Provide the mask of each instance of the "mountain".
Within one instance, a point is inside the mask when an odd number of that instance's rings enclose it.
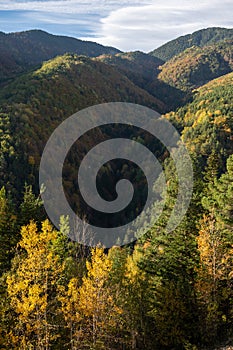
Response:
[[[185,50],[165,63],[164,61],[154,56],[139,52],[118,53],[114,55],[102,55],[96,59],[116,67],[121,73],[125,75],[138,86],[151,94],[161,101],[166,105],[166,111],[173,110],[184,104],[190,99],[192,90],[204,84],[213,79],[232,71],[233,66],[232,55],[232,45],[233,39],[229,39],[221,42],[203,47],[197,46],[193,46]],[[193,40],[196,44],[201,45],[219,40],[224,37],[230,36],[231,30],[224,30],[217,28],[213,28],[200,31],[193,35]]]
[[[0,82],[13,77],[18,74],[26,71],[26,70],[54,57],[60,55],[67,53],[72,53],[94,57],[103,54],[113,54],[121,51],[111,47],[106,47],[96,43],[88,41],[84,41],[69,37],[53,35],[40,30],[32,30],[30,31],[6,34],[0,31],[0,49],[1,53],[0,60]]]
[[[194,46],[187,49],[167,62],[161,67],[161,71],[158,76],[159,79],[168,84],[184,91],[189,91],[204,84],[213,79],[230,72],[233,70],[233,39],[212,45],[203,47],[203,48]]]
[[[233,29],[230,29],[214,27],[200,30],[188,35],[182,36],[169,42],[154,50],[150,54],[159,58],[165,61],[169,60],[173,57],[177,55],[188,48],[195,46],[202,47],[216,43],[224,40],[233,38]]]
[[[144,105],[162,112],[164,104],[134,84],[126,77],[113,67],[84,56],[66,54],[55,58],[43,64],[41,68],[21,76],[12,83],[2,88],[0,92],[0,124],[3,131],[0,135],[0,142],[2,146],[0,162],[0,172],[1,176],[0,187],[4,184],[17,189],[18,193],[22,191],[25,181],[35,184],[36,170],[39,164],[42,151],[46,141],[54,129],[65,119],[77,111],[96,104],[108,102],[129,102]],[[35,167],[32,174],[31,158]]]
[[[16,189],[16,192],[20,193],[25,182],[36,184],[37,170],[41,153],[47,139],[56,126],[73,113],[86,107],[100,103],[119,101],[130,102],[145,105],[163,113],[168,112],[186,104],[192,93],[192,89],[202,85],[209,80],[232,70],[232,41],[228,41],[203,48],[193,46],[164,64],[162,60],[140,52],[102,54],[97,57],[90,57],[68,54],[51,59],[25,73],[20,72],[20,76],[6,82],[0,89],[0,123],[3,131],[0,135],[2,150],[0,161],[1,185]],[[55,37],[43,32],[34,31],[16,34],[11,36],[29,37],[42,36],[51,39]],[[31,65],[28,60],[28,49],[25,55],[21,53],[27,68]],[[18,75],[21,67],[25,67],[20,61],[15,67]],[[8,67],[15,62],[9,53]],[[8,35],[0,33],[0,41]],[[180,129],[182,123],[177,123]],[[10,67],[9,74],[13,75]],[[8,47],[4,46],[6,52]],[[31,163],[33,158],[33,169]],[[38,43],[42,42],[38,38]],[[34,55],[30,56],[35,59]]]

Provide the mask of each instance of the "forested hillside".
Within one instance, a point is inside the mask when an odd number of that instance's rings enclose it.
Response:
[[[29,31],[7,34],[0,32],[0,49],[1,53],[0,60],[0,84],[13,77],[39,64],[56,56],[65,54],[66,53],[72,53],[94,57],[103,54],[113,54],[119,52],[117,49],[103,46],[93,42],[84,41],[69,37],[52,35],[40,30],[33,30]]]
[[[36,185],[38,168],[41,155],[47,139],[60,122],[75,112],[91,105],[107,102],[130,102],[145,105],[160,111],[164,111],[164,104],[145,91],[133,84],[128,78],[121,74],[112,67],[84,56],[67,55],[56,58],[43,64],[41,68],[18,78],[12,83],[3,88],[0,92],[1,109],[0,116],[2,131],[0,138],[2,147],[0,169],[1,174],[0,184],[17,193],[22,193],[25,182],[32,185]],[[16,169],[18,169],[16,178]]]
[[[231,30],[212,28],[177,40],[164,46],[164,60],[178,54],[166,62],[140,52],[121,53],[93,45],[93,51],[86,48],[82,56],[69,53],[51,58],[57,51],[73,47],[73,38],[69,47],[66,39],[56,38],[37,31],[13,34],[12,38],[18,37],[25,52],[17,62],[11,50],[2,63],[0,74],[8,78],[0,88],[0,342],[0,349],[28,350],[211,350],[232,345],[233,333],[233,86]],[[144,235],[135,242],[121,247],[117,246],[107,249],[100,245],[92,249],[69,239],[69,218],[61,216],[59,230],[55,229],[45,212],[39,191],[38,169],[45,144],[54,129],[64,120],[75,112],[100,103],[117,101],[129,102],[146,106],[163,114],[178,129],[190,155],[194,172],[194,189],[188,210],[180,225],[171,232],[167,232],[167,223],[175,204],[179,189],[179,179],[171,154],[158,140],[138,128],[108,125],[91,131],[75,143],[67,156],[63,169],[63,186],[72,209],[103,226],[109,224],[107,215],[85,210],[77,185],[77,166],[93,146],[102,141],[118,137],[128,138],[147,146],[161,164],[164,172],[167,189],[162,215],[156,220],[149,211],[151,226]],[[121,159],[117,162],[105,164],[101,169],[102,181],[99,185],[101,195],[108,201],[114,200],[116,183],[124,177],[134,184],[138,208],[126,210],[125,219],[129,219],[140,210],[145,192],[145,181],[139,169]],[[31,39],[39,46],[47,42],[51,50],[40,51],[50,58],[40,56],[37,62],[31,61],[27,44]],[[7,53],[7,45],[1,44]],[[191,47],[187,48],[187,40]]]
[[[195,158],[200,164],[202,169],[211,162],[215,162],[215,168],[216,174],[220,174],[225,169],[226,159],[233,153],[232,134],[232,122],[233,106],[231,101],[232,95],[233,73],[230,73],[214,80],[194,91],[194,99],[191,103],[180,109],[167,115],[180,130],[183,129],[182,136],[190,152],[194,154]]]
[[[213,79],[230,72],[233,70],[233,40],[222,42],[211,46],[207,46],[203,48],[195,47],[195,46],[188,49],[164,64],[161,68],[161,71],[157,77],[164,82],[179,89],[186,91],[191,90],[204,84]]]

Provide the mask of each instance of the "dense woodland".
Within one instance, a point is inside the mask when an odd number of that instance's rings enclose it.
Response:
[[[33,52],[25,52],[25,61],[16,62],[21,68],[15,70],[11,43],[4,33],[0,34],[0,44],[8,50],[6,56],[2,55],[0,63],[0,229],[0,349],[37,350],[59,349],[86,350],[207,350],[231,342],[233,338],[233,234],[233,91],[232,30],[210,28],[179,39],[172,55],[172,42],[148,55],[139,52],[121,53],[111,48],[102,48],[93,55],[93,45],[87,47],[70,39],[54,37],[54,47],[62,41],[64,52],[48,51],[48,39],[53,40],[49,35],[39,31],[12,34],[10,39],[20,47],[33,38],[49,57],[41,58],[41,62],[34,62]],[[194,191],[188,211],[181,224],[171,233],[167,234],[166,225],[173,208],[179,185],[174,164],[167,151],[160,143],[138,130],[123,128],[121,134],[147,145],[163,165],[167,187],[167,194],[163,213],[148,232],[134,244],[108,249],[104,247],[87,248],[69,239],[69,217],[60,217],[60,229],[55,229],[46,216],[38,187],[38,168],[45,143],[53,130],[72,113],[95,104],[115,101],[130,102],[147,106],[163,114],[179,131],[192,159],[194,171]],[[78,193],[75,182],[75,166],[95,143],[116,136],[117,130],[110,126],[91,133],[77,143],[67,158],[64,170],[64,184],[76,211],[83,211],[82,202],[74,193]],[[113,184],[111,180],[116,165],[108,164],[102,171],[102,185],[110,201]],[[139,169],[134,169],[131,180],[136,182],[135,190],[141,192],[144,185]],[[132,172],[131,164],[119,164],[118,176],[125,177]],[[133,215],[132,209],[126,216]]]

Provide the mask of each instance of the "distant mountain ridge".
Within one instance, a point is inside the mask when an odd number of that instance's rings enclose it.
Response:
[[[115,48],[103,46],[93,42],[84,41],[70,37],[53,35],[41,30],[32,30],[7,34],[0,32],[0,86],[6,86],[18,76],[38,69],[42,63],[67,53],[81,55],[92,58],[97,61],[104,63],[105,67],[111,66],[136,86],[157,100],[160,111],[167,112],[184,104],[189,100],[192,89],[202,85],[213,79],[232,71],[233,67],[232,57],[233,29],[217,28],[207,28],[185,36],[180,37],[166,44],[149,54],[138,51],[132,52],[121,52]],[[168,58],[168,54],[173,57],[167,62],[157,56],[158,51]]]
[[[165,61],[169,60],[173,57],[179,54],[183,51],[193,46],[203,47],[209,45],[219,42],[224,40],[233,38],[233,29],[222,28],[217,27],[202,29],[190,34],[176,38],[176,39],[172,40],[158,48],[149,53]]]
[[[1,54],[0,59],[0,82],[13,77],[25,71],[29,68],[60,55],[67,53],[71,53],[93,57],[105,54],[112,54],[119,53],[119,50],[111,47],[106,47],[96,43],[88,41],[84,41],[74,38],[63,36],[59,36],[50,34],[41,30],[29,30],[31,31],[18,32],[7,34],[0,32],[0,50]]]

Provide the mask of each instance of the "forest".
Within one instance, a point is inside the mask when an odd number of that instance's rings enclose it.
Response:
[[[5,45],[5,51],[0,60],[0,316],[0,349],[27,350],[210,350],[233,343],[233,109],[233,90],[232,29],[208,28],[187,38],[183,37],[177,39],[179,46],[171,42],[149,54],[137,52],[122,53],[112,48],[89,45],[66,38],[56,38],[39,31],[26,32],[9,37],[0,34],[0,45]],[[61,215],[59,230],[48,218],[41,199],[38,176],[41,156],[49,136],[58,125],[72,114],[84,108],[106,102],[127,102],[146,106],[160,113],[178,130],[191,158],[194,171],[194,188],[188,211],[180,224],[171,232],[167,232],[166,227],[177,197],[179,181],[172,157],[165,147],[149,135],[129,126],[120,129],[121,135],[147,145],[162,165],[166,181],[167,191],[163,212],[153,224],[142,237],[130,244],[108,248],[101,245],[89,247],[69,239],[70,228],[69,217]],[[87,134],[75,143],[67,157],[63,172],[65,187],[74,210],[84,215],[86,210],[76,184],[76,166],[97,142],[116,137],[119,130],[110,124]],[[112,200],[113,173],[117,173],[117,179],[129,177],[135,184],[138,206],[143,199],[142,195],[145,184],[139,169],[133,169],[129,163],[118,162],[118,171],[112,162],[104,166],[101,172],[103,191],[108,200]],[[28,41],[39,42],[44,54],[35,61],[36,53],[27,49],[18,62],[7,60],[14,46],[27,45]],[[90,220],[109,221],[89,211]],[[138,211],[138,207],[126,211],[126,217],[130,217]]]

